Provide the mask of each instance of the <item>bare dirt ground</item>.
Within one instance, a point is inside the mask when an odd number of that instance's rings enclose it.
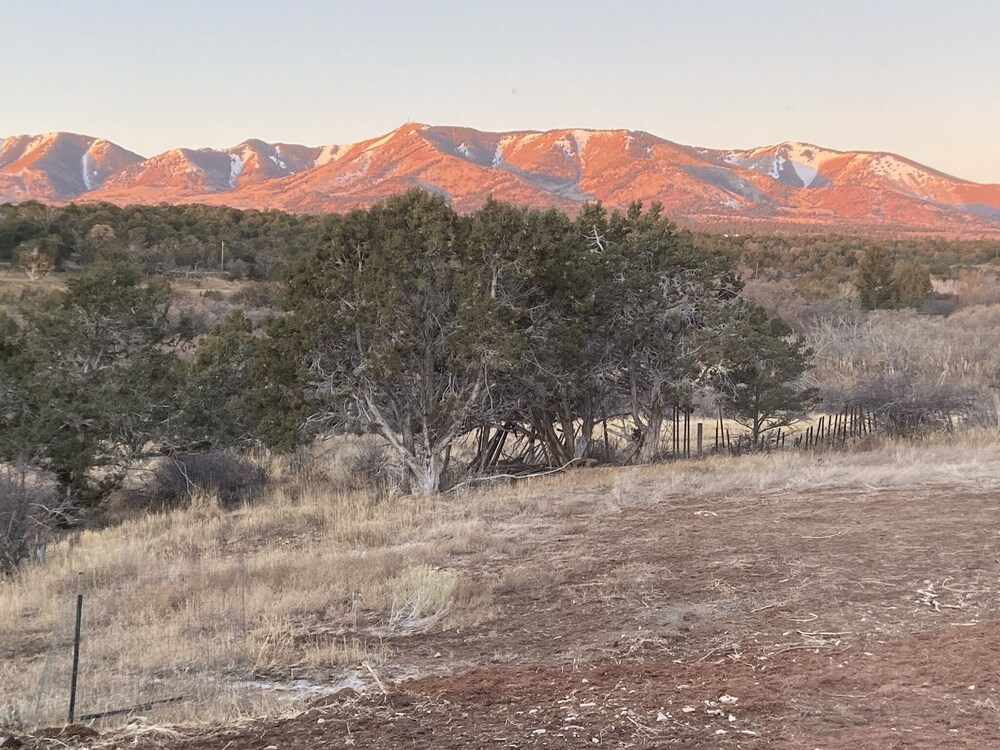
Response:
[[[628,502],[608,502],[615,482],[578,483],[559,492],[558,508],[528,524],[512,522],[493,529],[499,543],[453,554],[448,567],[492,590],[494,615],[475,627],[387,637],[394,658],[377,669],[382,686],[319,699],[298,715],[212,727],[136,728],[99,735],[84,727],[45,731],[21,740],[27,748],[87,747],[186,748],[193,750],[272,750],[288,748],[522,748],[533,747],[696,748],[983,748],[1000,746],[1000,493],[958,482],[955,487],[853,488],[681,497],[659,491],[656,477],[639,474],[628,484]]]

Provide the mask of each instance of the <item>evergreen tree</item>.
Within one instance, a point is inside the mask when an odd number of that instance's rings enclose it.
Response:
[[[251,396],[255,388],[254,365],[256,359],[258,338],[254,335],[252,323],[240,310],[231,313],[200,341],[193,361],[182,364],[183,390],[178,395],[178,406],[185,416],[179,427],[175,443],[187,450],[236,446],[249,443],[258,436],[259,417]]]
[[[290,278],[286,302],[288,315],[273,327],[266,349],[276,369],[273,357],[296,364],[285,372],[299,379],[312,412],[308,422],[323,430],[374,430],[387,439],[409,472],[414,490],[423,493],[437,492],[448,463],[451,447],[489,387],[488,375],[502,367],[504,329],[498,325],[489,276],[468,248],[468,222],[457,215],[443,199],[413,190],[367,210],[353,211],[331,225],[328,240],[296,269]]]
[[[895,279],[892,259],[888,251],[883,246],[878,245],[868,248],[858,266],[856,285],[859,292],[861,306],[867,310],[898,308],[899,300],[899,289]]]
[[[652,460],[659,452],[662,425],[671,407],[690,405],[695,391],[702,386],[708,341],[714,340],[725,327],[742,284],[732,269],[732,258],[724,253],[709,253],[695,245],[688,234],[678,231],[673,223],[661,215],[661,208],[656,203],[644,213],[640,204],[633,204],[625,215],[614,214],[609,224],[609,247],[605,255],[604,277],[611,281],[601,291],[604,304],[600,318],[604,323],[600,336],[609,348],[608,360],[616,364],[620,410],[629,415],[638,432],[635,458],[643,462]]]
[[[803,387],[799,380],[808,367],[811,353],[801,338],[793,335],[790,327],[782,319],[769,317],[763,308],[745,301],[734,317],[734,323],[718,342],[718,363],[712,368],[714,385],[726,414],[749,430],[752,445],[758,448],[767,432],[792,424],[803,417],[818,399],[818,390]]]
[[[182,383],[172,350],[183,332],[168,317],[170,290],[166,283],[141,284],[139,274],[130,266],[99,264],[67,282],[67,290],[48,297],[23,301],[16,320],[6,316],[0,329],[0,459],[21,460],[52,473],[69,496],[78,504],[93,504],[117,487],[135,461],[162,445],[162,437],[171,434],[178,417],[175,397]]]
[[[920,308],[933,291],[933,287],[928,269],[922,264],[916,261],[904,261],[896,264],[894,271],[893,281],[898,291],[898,299],[900,306],[907,307]]]

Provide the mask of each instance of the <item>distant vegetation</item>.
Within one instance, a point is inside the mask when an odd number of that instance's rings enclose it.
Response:
[[[26,266],[41,255],[53,270],[86,267],[98,261],[128,260],[146,274],[163,274],[178,270],[192,271],[223,270],[235,278],[280,279],[285,265],[315,246],[328,219],[324,217],[295,215],[277,211],[242,210],[198,205],[176,206],[131,206],[123,208],[109,204],[82,204],[56,208],[31,201],[19,204],[0,206],[0,261]]]
[[[0,257],[21,280],[18,292],[0,295],[0,455],[12,490],[1,507],[33,534],[105,504],[136,468],[154,466],[149,507],[177,504],[190,483],[211,485],[235,502],[246,495],[238,452],[262,444],[290,453],[319,435],[375,433],[383,445],[356,468],[402,488],[425,493],[506,471],[577,464],[651,462],[671,452],[663,442],[677,414],[698,413],[745,431],[740,450],[764,450],[818,406],[833,413],[858,405],[901,434],[964,423],[994,425],[1000,358],[989,335],[1000,313],[996,242],[841,237],[830,235],[762,237],[682,232],[654,206],[619,212],[588,205],[576,217],[490,202],[473,214],[459,215],[442,199],[415,190],[367,210],[319,217],[196,206],[120,207],[92,205],[55,208],[32,203],[0,207]],[[36,517],[42,492],[58,517]]]
[[[281,280],[289,263],[316,247],[335,219],[331,216],[289,214],[281,211],[242,210],[201,205],[117,206],[109,204],[75,204],[56,208],[31,201],[0,206],[0,262],[28,265],[31,254],[44,256],[49,267],[55,270],[85,266],[99,259],[126,257],[148,274],[162,274],[174,271],[221,270],[236,278]],[[801,279],[830,285],[850,281],[861,258],[872,247],[882,248],[895,260],[916,261],[937,278],[955,278],[962,268],[987,264],[1000,269],[1000,239],[952,240],[937,238],[849,235],[826,231],[764,234],[735,231],[695,232],[695,243],[709,251],[731,254],[751,277],[770,280]]]

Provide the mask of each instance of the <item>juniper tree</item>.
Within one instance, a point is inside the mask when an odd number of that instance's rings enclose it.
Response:
[[[663,423],[671,406],[690,404],[695,390],[703,385],[703,375],[714,340],[727,324],[727,308],[732,304],[742,285],[732,269],[732,260],[727,254],[706,252],[695,245],[688,234],[678,231],[673,223],[661,215],[661,207],[655,203],[645,213],[637,202],[624,214],[613,214],[608,225],[608,248],[604,255],[608,282],[601,291],[603,304],[601,337],[608,347],[607,358],[615,364],[622,407],[638,433],[633,459],[649,461],[658,454]]]
[[[178,416],[175,398],[181,383],[172,350],[185,333],[168,316],[170,291],[166,283],[143,284],[136,270],[121,264],[99,264],[68,281],[66,291],[21,302],[16,318],[4,317],[0,327],[0,457],[7,461],[22,460],[53,475],[66,493],[78,504],[94,504],[119,484],[136,460],[161,446],[163,437],[172,433]]]
[[[287,315],[272,327],[267,347],[273,368],[284,367],[286,376],[294,376],[306,390],[303,405],[310,413],[306,426],[329,431],[373,431],[383,435],[407,469],[416,492],[437,492],[454,440],[466,428],[469,417],[490,386],[489,375],[501,367],[503,330],[497,323],[489,275],[468,248],[468,221],[458,216],[442,198],[412,190],[367,210],[356,210],[332,222],[324,242],[290,277],[286,300]]]
[[[883,246],[875,245],[867,249],[862,259],[858,265],[857,276],[855,283],[859,293],[861,306],[867,310],[896,308],[899,303],[899,290],[894,277],[894,269],[892,259],[888,251]]]
[[[794,335],[789,325],[778,318],[772,318],[758,305],[743,300],[739,307],[733,309],[731,323],[717,340],[717,361],[711,369],[713,382],[724,411],[727,415],[748,429],[752,445],[758,447],[768,432],[793,424],[804,416],[818,399],[818,391],[801,385],[800,378],[809,366],[811,353],[802,338]]]
[[[482,421],[516,426],[540,444],[548,461],[560,465],[585,456],[606,389],[600,381],[601,358],[595,355],[597,328],[597,290],[602,274],[598,248],[590,246],[578,223],[574,223],[563,213],[553,210],[541,212],[490,201],[471,217],[470,243],[476,256],[487,271],[511,367],[493,386],[488,412]]]
[[[893,274],[893,282],[896,287],[899,305],[905,307],[920,308],[931,294],[933,289],[929,271],[925,266],[916,261],[904,261],[896,264]]]

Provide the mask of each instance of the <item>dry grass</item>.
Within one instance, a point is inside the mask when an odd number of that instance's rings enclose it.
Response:
[[[1000,489],[1000,477],[994,469],[1000,457],[1000,432],[984,428],[955,433],[942,433],[918,440],[896,440],[875,438],[855,444],[851,449],[787,450],[741,456],[715,455],[699,460],[671,462],[626,468],[601,468],[589,471],[572,471],[519,483],[514,491],[529,508],[537,498],[559,496],[561,507],[597,497],[601,499],[596,514],[614,512],[620,508],[693,497],[718,496],[751,498],[778,492],[804,492],[811,489],[832,488],[878,489],[895,487],[945,485],[977,490]]]
[[[25,291],[36,292],[50,292],[65,288],[64,275],[60,274],[50,274],[32,281],[20,270],[10,267],[0,269],[0,297],[15,298]]]
[[[32,718],[32,696],[43,670],[53,631],[66,638],[77,590],[85,595],[87,700],[101,698],[100,707],[127,705],[155,678],[184,691],[194,683],[212,688],[201,704],[180,703],[170,718],[222,718],[274,709],[275,695],[266,682],[312,675],[330,681],[365,663],[389,662],[410,633],[483,624],[500,614],[492,598],[526,590],[541,593],[559,583],[558,571],[510,563],[545,529],[559,533],[580,533],[631,507],[691,503],[696,497],[762,503],[775,493],[808,494],[809,489],[838,487],[865,491],[889,487],[946,485],[974,490],[997,490],[1000,478],[993,469],[1000,458],[1000,438],[986,430],[920,442],[870,442],[865,450],[762,454],[739,458],[721,457],[633,468],[574,471],[431,498],[396,496],[354,485],[339,473],[350,460],[350,451],[334,450],[303,475],[274,468],[278,481],[265,497],[253,505],[225,513],[211,496],[198,495],[188,508],[130,519],[114,526],[70,536],[49,548],[45,564],[25,567],[18,577],[0,582],[0,716]],[[62,711],[62,687],[50,711]],[[64,674],[50,674],[50,683],[62,685]],[[248,677],[264,688],[246,691]],[[475,576],[476,565],[493,573]]]
[[[464,591],[461,601],[451,602],[462,578],[445,567],[450,554],[483,545],[487,538],[459,498],[385,500],[382,492],[338,489],[344,482],[286,478],[258,503],[227,514],[211,496],[197,495],[186,509],[134,518],[103,530],[85,531],[49,547],[45,565],[25,567],[17,578],[0,582],[0,632],[18,644],[0,666],[0,692],[8,714],[32,715],[31,695],[44,667],[46,647],[54,630],[65,640],[76,592],[85,594],[86,667],[101,684],[87,686],[105,696],[101,703],[126,700],[128,693],[111,684],[125,674],[141,681],[167,663],[175,671],[197,672],[200,681],[224,681],[227,674],[288,674],[294,669],[380,663],[389,652],[379,639],[384,631],[461,626],[467,613],[474,622],[490,602]],[[255,705],[231,706],[226,711],[254,710]]]
[[[457,576],[454,572],[438,569],[428,565],[419,565],[405,569],[393,582],[391,626],[403,629],[423,629],[440,621],[449,610],[457,582]]]

